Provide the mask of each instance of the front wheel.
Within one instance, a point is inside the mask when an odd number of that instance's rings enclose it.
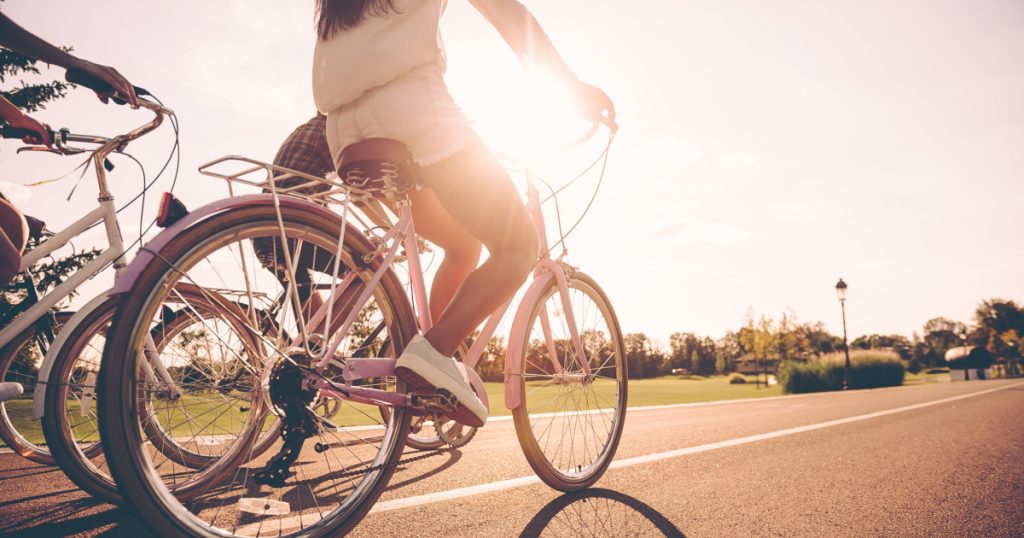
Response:
[[[122,500],[100,447],[97,382],[104,346],[117,305],[117,298],[109,298],[90,312],[74,328],[56,355],[45,396],[44,435],[56,462],[70,479],[83,490],[106,502],[121,504]],[[182,431],[201,431],[218,421],[221,445],[235,438],[227,433],[253,434],[243,431],[237,418],[229,416],[233,405],[249,406],[258,393],[235,384],[231,393],[238,399],[226,399],[216,374],[228,370],[241,371],[241,366],[219,361],[194,361],[189,371],[172,368],[169,373],[180,390],[178,398],[161,396],[160,391],[147,391],[140,394],[139,408],[144,414],[144,419],[140,421],[150,444],[164,457],[194,469],[207,469],[206,473],[194,475],[207,478],[215,475],[210,472],[220,459],[213,443],[207,446],[179,442]],[[181,285],[181,296],[164,305],[162,320],[150,331],[155,354],[168,364],[181,363],[183,348],[196,341],[199,335],[215,333],[221,344],[242,348],[254,345],[251,341],[244,344],[234,336],[245,334],[244,327],[231,321],[237,318],[227,301],[213,301],[197,290]],[[187,480],[174,484],[173,491],[196,490],[197,484]],[[175,304],[187,303],[187,308],[171,308]]]
[[[50,318],[42,319],[30,326],[0,350],[0,381],[20,383],[25,391],[21,397],[0,403],[0,439],[16,453],[35,463],[53,465],[55,461],[43,439],[39,424],[32,417],[32,403],[40,366],[57,331],[74,315],[70,312],[57,312]]]
[[[567,492],[582,490],[596,482],[606,470],[614,455],[623,429],[627,402],[627,370],[623,337],[614,311],[604,292],[588,275],[577,272],[568,277],[567,297],[584,358],[581,362],[557,281],[553,278],[530,309],[531,313],[522,332],[516,335],[522,351],[516,375],[523,403],[512,411],[518,438],[528,461],[537,475],[552,488]]]

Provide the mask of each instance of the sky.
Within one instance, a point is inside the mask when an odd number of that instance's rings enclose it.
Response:
[[[579,78],[603,88],[615,100],[620,126],[595,203],[569,240],[569,261],[596,278],[612,299],[625,332],[643,332],[662,345],[678,330],[717,338],[742,325],[749,313],[824,323],[835,335],[843,331],[834,285],[841,276],[849,285],[847,315],[850,337],[872,333],[911,334],[935,316],[970,322],[980,300],[998,297],[1024,303],[1024,61],[1024,4],[1018,0],[773,1],[525,1]],[[89,2],[6,0],[0,6],[16,22],[54,43],[74,46],[76,55],[113,66],[176,110],[181,124],[181,172],[175,191],[191,208],[227,195],[224,185],[195,171],[200,164],[231,153],[269,161],[290,130],[311,116],[312,2],[263,0],[148,2]],[[570,133],[584,125],[572,120],[563,92],[524,70],[486,21],[465,0],[452,0],[441,25],[448,55],[447,81],[454,96],[486,141],[499,150],[552,133]],[[79,132],[112,135],[147,121],[144,112],[103,106],[85,89],[37,114],[41,120]],[[76,179],[30,189],[24,209],[58,228],[92,207],[96,184],[86,177],[70,202],[65,200]],[[78,163],[73,158],[15,153],[18,142],[1,141],[0,182],[22,184],[63,175]],[[558,185],[600,153],[601,139],[537,165],[540,174]],[[166,127],[129,147],[152,174],[161,167],[173,141]],[[599,178],[592,171],[559,198],[567,226],[581,214]],[[134,165],[122,159],[111,177],[115,196],[124,201],[139,191],[140,176]],[[138,208],[131,208],[121,226],[129,239],[138,235]],[[152,220],[154,195],[143,217]]]

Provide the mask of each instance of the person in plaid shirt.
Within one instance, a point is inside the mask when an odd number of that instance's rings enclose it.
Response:
[[[295,129],[280,147],[272,164],[319,177],[324,177],[335,170],[326,137],[326,116],[322,114],[317,114],[309,120]],[[290,186],[305,181],[298,178],[290,178],[280,182],[277,186]]]
[[[306,122],[296,128],[280,146],[272,164],[319,177],[324,177],[335,170],[327,142],[325,128],[326,116],[317,114]],[[306,245],[300,254],[296,267],[296,283],[300,299],[310,312],[314,312],[324,303],[319,295],[312,292],[312,271],[329,272],[333,267],[333,255],[321,249],[314,249]],[[253,240],[254,250],[263,267],[273,273],[285,289],[288,285],[288,280],[286,264],[279,260],[279,254],[282,250],[279,241],[268,238],[257,238]],[[307,182],[304,178],[295,177],[275,181],[276,188],[284,188]],[[326,183],[303,189],[308,195],[327,188]]]

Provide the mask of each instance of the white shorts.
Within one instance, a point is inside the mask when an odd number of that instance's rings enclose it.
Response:
[[[365,91],[356,100],[327,113],[327,140],[336,166],[339,161],[341,153],[348,145],[370,138],[387,138],[402,142],[409,150],[416,164],[427,165],[441,161],[461,150],[474,135],[471,125],[450,95],[442,77],[441,69],[433,64],[424,64],[382,86]]]

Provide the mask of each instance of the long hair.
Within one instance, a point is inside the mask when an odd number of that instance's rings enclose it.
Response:
[[[380,15],[396,9],[392,0],[316,0],[316,23],[318,36],[322,39],[328,39],[338,32],[357,25],[367,14]]]

